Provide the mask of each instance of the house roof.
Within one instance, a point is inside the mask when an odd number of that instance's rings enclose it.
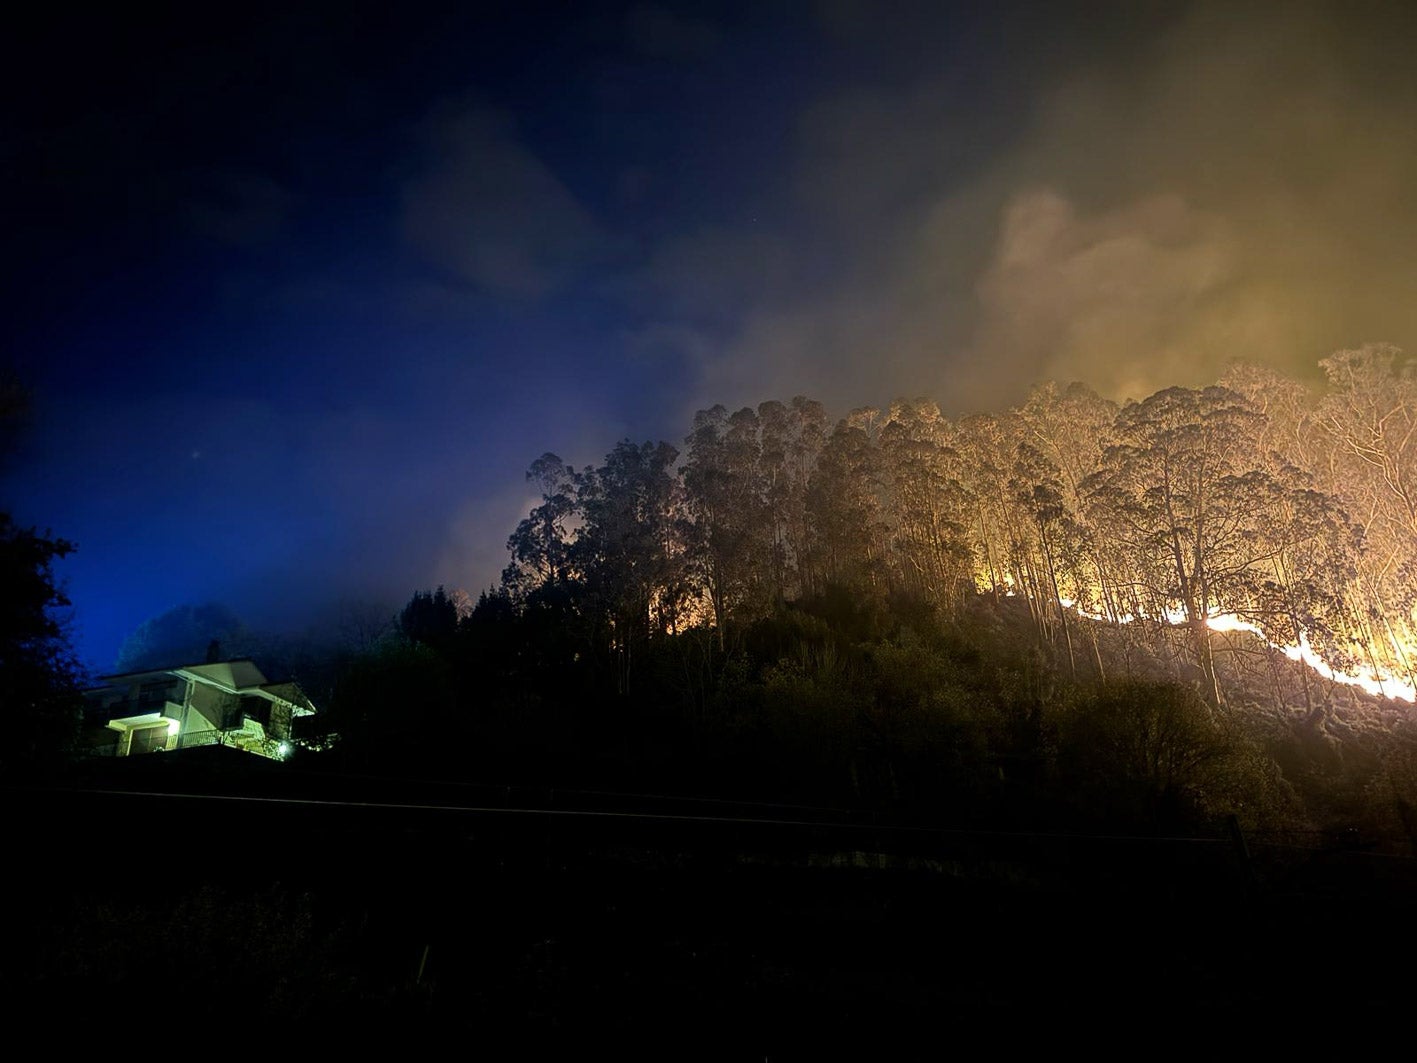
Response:
[[[230,660],[215,662],[183,663],[116,674],[100,677],[106,682],[112,683],[117,681],[130,682],[150,676],[157,677],[182,672],[192,672],[214,680],[232,688],[266,684],[268,680],[250,658],[238,658]]]
[[[233,690],[264,686],[270,681],[248,657],[229,661],[188,665],[183,666],[177,671],[190,672]]]
[[[139,682],[148,677],[157,678],[174,675],[215,687],[227,693],[258,696],[286,702],[293,706],[296,715],[308,715],[314,713],[314,706],[296,683],[292,681],[271,682],[250,658],[237,658],[226,661],[194,663],[118,674],[102,677],[109,686]]]

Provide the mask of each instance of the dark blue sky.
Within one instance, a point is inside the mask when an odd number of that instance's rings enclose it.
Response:
[[[3,502],[17,517],[78,542],[64,566],[82,657],[102,669],[140,621],[183,602],[225,601],[253,625],[297,630],[348,601],[402,602],[420,586],[487,587],[504,565],[506,536],[530,502],[522,472],[545,449],[588,464],[624,437],[682,439],[694,408],[810,393],[837,409],[928,393],[952,413],[1015,402],[1037,379],[1082,377],[1119,396],[1201,379],[1238,354],[1304,372],[1332,349],[1372,340],[1417,343],[1413,21],[1407,5],[839,4],[311,5],[54,15],[8,35],[4,92],[6,356],[34,395],[33,423],[5,480]]]

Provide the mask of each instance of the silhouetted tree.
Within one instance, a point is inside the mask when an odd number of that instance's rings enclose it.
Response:
[[[879,410],[864,408],[839,421],[824,444],[808,486],[806,501],[807,518],[812,538],[810,550],[814,570],[820,573],[823,585],[834,583],[880,594],[886,592],[889,575],[886,554],[887,527],[883,518],[881,499],[881,463],[875,437],[880,421]]]
[[[810,552],[810,531],[806,507],[808,485],[826,438],[827,414],[821,403],[798,395],[787,404],[775,401],[764,402],[757,408],[760,431],[760,461],[772,531],[773,597],[778,601],[820,590],[819,575],[813,568]]]
[[[671,472],[679,452],[667,443],[637,445],[624,440],[606,458],[604,465],[587,471],[578,479],[578,501],[583,523],[569,552],[585,604],[600,629],[600,646],[613,657],[618,691],[628,691],[636,649],[649,639],[680,627],[691,593],[686,542],[688,527],[681,484]]]
[[[1089,814],[1108,821],[1163,826],[1174,825],[1196,817],[1205,798],[1210,772],[1227,750],[1224,736],[1195,695],[1179,685],[1132,681],[1103,684],[1083,702],[1059,719],[1059,755],[1064,784]]]
[[[955,610],[966,588],[973,589],[972,559],[964,529],[968,503],[960,478],[959,456],[952,444],[952,429],[933,402],[922,400],[893,403],[879,438],[884,480],[888,488],[887,511],[889,515],[897,586],[911,590],[948,612]]]
[[[459,618],[457,607],[453,600],[440,585],[435,591],[416,592],[399,614],[399,628],[403,635],[409,639],[445,654],[450,651],[457,633]]]
[[[348,763],[359,766],[380,764],[402,768],[438,770],[461,757],[459,742],[470,721],[459,710],[450,668],[445,660],[430,647],[395,634],[346,664],[335,684],[326,724],[341,737],[334,750]]]
[[[210,602],[202,604],[183,604],[143,622],[122,644],[115,665],[119,673],[203,662],[209,648],[215,641],[227,658],[256,655],[257,639],[230,608],[220,603]]]
[[[9,513],[0,511],[0,707],[6,718],[6,741],[0,744],[0,772],[38,768],[56,760],[71,748],[78,730],[80,669],[73,656],[61,612],[69,604],[55,577],[52,565],[75,549],[69,541],[16,525]],[[0,471],[10,462],[30,409],[30,395],[13,373],[0,369]]]
[[[578,483],[574,470],[553,453],[547,452],[533,462],[526,475],[526,480],[540,487],[542,501],[518,526],[508,540],[511,562],[503,573],[502,584],[505,591],[515,597],[523,596],[538,588],[549,586],[563,587],[572,575],[568,567],[571,536],[567,526],[578,511]]]
[[[0,585],[6,589],[0,595],[0,702],[6,718],[6,741],[0,744],[0,769],[11,770],[42,765],[59,757],[70,747],[77,731],[79,670],[70,650],[64,627],[56,611],[69,604],[56,582],[52,565],[73,551],[71,542],[17,527],[8,514],[0,513]]]
[[[747,407],[730,416],[722,405],[696,413],[693,433],[687,438],[688,458],[682,472],[688,511],[692,515],[691,564],[708,597],[721,648],[729,621],[747,622],[764,610],[771,598],[778,564],[768,497],[768,483],[763,474],[758,414]]]

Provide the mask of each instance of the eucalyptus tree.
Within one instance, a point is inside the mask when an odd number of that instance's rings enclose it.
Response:
[[[1338,498],[1315,487],[1311,475],[1292,465],[1284,465],[1255,488],[1267,494],[1251,498],[1260,540],[1267,554],[1254,566],[1251,607],[1246,611],[1271,643],[1289,646],[1311,645],[1331,664],[1349,672],[1358,662],[1352,659],[1350,634],[1354,629],[1352,599],[1362,547],[1362,531],[1350,522]],[[1315,706],[1306,669],[1300,674],[1305,705],[1311,713]],[[1284,694],[1276,683],[1275,697],[1282,702]]]
[[[1317,397],[1309,387],[1267,366],[1246,362],[1235,362],[1221,375],[1220,385],[1242,394],[1265,419],[1254,441],[1255,450],[1275,469],[1289,466],[1312,475],[1316,488],[1332,493],[1334,488],[1330,441],[1317,413]]]
[[[880,485],[882,470],[880,456],[874,436],[880,417],[878,410],[864,408],[839,421],[826,440],[808,484],[805,502],[811,540],[808,550],[811,565],[824,583],[881,591],[887,589],[888,574]]]
[[[1082,383],[1074,382],[1062,388],[1051,381],[1035,387],[1015,413],[1023,440],[1056,470],[1056,483],[1043,486],[1058,490],[1062,511],[1059,544],[1071,584],[1069,596],[1088,612],[1117,620],[1128,613],[1127,596],[1116,568],[1116,556],[1111,543],[1091,527],[1081,493],[1081,484],[1100,468],[1105,450],[1110,444],[1118,409],[1117,403],[1104,399]]]
[[[655,637],[678,629],[684,623],[692,594],[688,547],[690,531],[682,484],[673,471],[679,451],[665,442],[636,445],[628,440],[616,445],[599,468],[587,469],[576,477],[577,503],[581,524],[567,554],[586,607],[599,632],[599,646],[614,660],[617,690],[628,691],[637,649]]]
[[[1177,606],[1190,632],[1192,646],[1212,699],[1220,701],[1208,617],[1217,609],[1248,605],[1251,569],[1267,548],[1260,538],[1261,517],[1256,502],[1273,494],[1269,475],[1257,465],[1252,443],[1264,418],[1238,393],[1219,387],[1201,389],[1170,388],[1122,408],[1116,420],[1116,440],[1103,456],[1101,469],[1081,484],[1090,516],[1101,532],[1123,546],[1143,595],[1143,608],[1151,617],[1162,616]]]
[[[973,553],[982,563],[993,594],[1023,594],[1035,609],[1034,592],[1042,592],[1026,559],[1028,529],[1022,524],[1023,514],[1010,487],[1015,449],[1019,441],[1019,424],[1008,414],[974,414],[956,424],[955,442],[962,464],[962,480],[971,513],[969,536]]]
[[[763,466],[759,415],[748,407],[730,415],[721,404],[695,414],[693,430],[686,440],[687,460],[681,471],[687,511],[693,517],[691,565],[707,596],[721,648],[724,644],[726,631],[731,621],[749,619],[764,608],[771,596],[779,564],[769,495],[770,485]]]
[[[1413,614],[1417,601],[1417,365],[1401,358],[1398,349],[1383,344],[1338,352],[1321,362],[1331,388],[1318,406],[1317,419],[1330,441],[1334,488],[1363,532],[1364,550],[1356,568],[1363,604],[1354,612],[1360,635],[1372,661],[1413,673],[1409,647],[1417,643]]]
[[[1376,664],[1369,650],[1376,640],[1374,628],[1388,625],[1383,608],[1368,589],[1372,556],[1362,527],[1348,516],[1363,498],[1350,469],[1317,397],[1309,387],[1266,366],[1236,362],[1225,374],[1221,382],[1242,394],[1266,417],[1254,442],[1256,454],[1283,490],[1265,511],[1272,514],[1265,536],[1273,549],[1268,572],[1258,588],[1256,619],[1272,642],[1293,646],[1307,639],[1328,662],[1345,671]],[[1305,705],[1314,708],[1308,673],[1303,672]],[[1326,403],[1328,419],[1338,414],[1331,400]]]
[[[1401,352],[1389,345],[1370,345],[1359,349],[1340,351],[1321,362],[1332,388],[1320,404],[1317,416],[1354,473],[1354,483],[1369,491],[1368,503],[1383,521],[1410,536],[1417,536],[1417,365],[1410,361],[1396,362]]]
[[[809,483],[826,438],[826,412],[821,403],[798,395],[786,404],[771,400],[758,405],[761,468],[771,529],[772,551],[772,590],[779,601],[821,589],[811,563],[810,548],[811,537],[806,502]]]
[[[1082,383],[1075,382],[1061,388],[1052,381],[1034,387],[1026,400],[1014,413],[1021,427],[1023,439],[1056,467],[1066,506],[1075,513],[1080,507],[1079,489],[1081,482],[1098,469],[1109,441],[1118,410],[1117,404],[1102,397]]]
[[[564,586],[570,577],[571,524],[578,512],[578,484],[576,472],[553,453],[547,452],[534,461],[526,475],[526,481],[538,485],[542,501],[520,522],[507,542],[512,560],[503,573],[503,586],[513,598],[521,598],[537,588]]]
[[[1036,603],[1035,614],[1044,640],[1050,642],[1055,628],[1062,633],[1071,672],[1076,673],[1073,639],[1062,587],[1066,583],[1073,601],[1078,594],[1069,547],[1076,537],[1065,499],[1063,477],[1059,468],[1031,443],[1021,442],[1015,447],[1009,487],[1014,505],[1020,516],[1014,523],[1021,529],[1017,547],[1021,555],[1021,564],[1030,582],[1030,599]]]
[[[972,582],[972,565],[964,523],[968,518],[966,493],[962,484],[959,454],[953,445],[953,430],[934,402],[922,399],[893,402],[878,436],[896,582],[951,612]]]

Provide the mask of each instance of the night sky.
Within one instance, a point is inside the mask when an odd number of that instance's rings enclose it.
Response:
[[[224,601],[253,626],[297,631],[355,602],[398,603],[436,583],[477,591],[497,581],[508,535],[532,500],[522,474],[547,449],[578,465],[596,461],[621,438],[682,440],[695,408],[809,394],[836,411],[927,394],[953,415],[1015,403],[1039,379],[1084,379],[1114,398],[1211,380],[1235,356],[1314,378],[1317,358],[1373,340],[1417,347],[1417,4],[837,4],[679,5],[182,5],[162,14],[64,9],[7,27],[4,46],[5,356],[34,395],[31,425],[6,473],[2,501],[19,520],[78,542],[63,565],[81,657],[101,671],[141,621],[185,602]]]

